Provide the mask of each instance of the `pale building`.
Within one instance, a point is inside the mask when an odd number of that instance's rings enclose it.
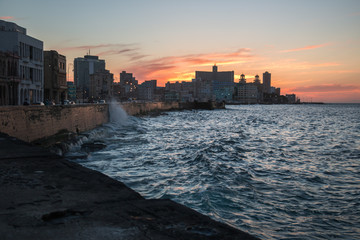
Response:
[[[43,42],[28,35],[25,28],[21,27],[14,23],[0,20],[0,51],[18,57],[18,59],[13,67],[16,72],[15,76],[20,78],[18,84],[11,85],[16,88],[17,94],[17,99],[16,104],[22,104],[26,101],[28,104],[43,102],[44,73],[43,72]]]

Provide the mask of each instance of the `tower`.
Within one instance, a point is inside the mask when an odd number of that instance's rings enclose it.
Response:
[[[263,73],[263,83],[264,93],[270,93],[271,91],[271,73],[270,73],[266,71],[267,72]]]
[[[239,82],[241,84],[246,84],[246,82],[245,75],[243,74],[241,74]]]
[[[256,75],[254,81],[254,83],[258,85],[259,83],[260,85],[260,82],[259,75]]]
[[[218,70],[217,65],[216,67],[216,63],[213,67],[213,72],[217,72]]]

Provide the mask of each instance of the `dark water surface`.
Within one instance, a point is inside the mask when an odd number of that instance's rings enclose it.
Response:
[[[360,239],[360,104],[327,104],[325,105],[269,105],[227,106],[227,110],[173,112],[156,117],[137,118],[124,116],[120,109],[112,108],[112,118],[117,121],[91,133],[93,138],[100,137],[108,147],[100,151],[91,153],[86,159],[74,159],[83,165],[95,169],[123,182],[147,198],[169,198],[207,215],[264,239]],[[74,146],[72,154],[80,150]]]

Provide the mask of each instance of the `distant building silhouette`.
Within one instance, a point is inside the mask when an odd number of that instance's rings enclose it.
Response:
[[[48,51],[44,51],[44,99],[49,101],[53,101],[57,104],[62,103],[67,97],[67,93],[66,70],[66,57],[53,50]]]
[[[235,89],[235,91],[236,91],[234,95],[235,95],[234,100],[238,101],[239,103],[248,104],[253,104],[258,102],[258,89],[255,83],[246,83],[245,75],[243,74],[241,74],[238,85],[237,83]]]
[[[286,98],[287,98],[289,104],[293,104],[297,102],[296,97],[296,95],[294,94],[286,94]]]
[[[165,86],[165,101],[172,101],[189,102],[193,102],[196,98],[195,94],[196,90],[196,85],[194,81],[191,82],[187,81],[182,81],[181,83],[178,81],[174,83],[167,82]]]
[[[132,98],[133,99],[139,97],[137,96],[138,94],[137,90],[138,86],[138,81],[134,78],[132,73],[128,73],[125,71],[120,72],[119,95],[120,98],[125,100],[126,99]]]
[[[266,71],[267,72],[263,73],[263,89],[264,93],[271,93],[271,73],[270,73]]]
[[[155,96],[157,85],[157,80],[146,80],[148,81],[144,81],[141,85],[138,86],[138,97],[140,100],[144,100],[151,101],[155,100]]]
[[[75,58],[74,61],[74,80],[77,90],[78,100],[81,99],[86,101],[87,100],[89,96],[90,80],[90,75],[95,73],[97,72],[101,72],[105,71],[105,60],[101,60],[98,56],[86,55],[85,54],[84,58]]]
[[[196,80],[200,80],[205,81],[211,84],[211,94],[215,96],[214,97],[216,101],[231,101],[232,99],[233,92],[234,86],[234,71],[230,71],[218,72],[218,68],[215,64],[213,67],[213,71],[211,72],[201,71],[197,71],[195,72],[195,76]]]
[[[4,97],[0,100],[2,104],[23,104],[26,100],[30,103],[38,103],[43,101],[43,87],[44,83],[43,72],[43,42],[27,35],[25,28],[21,27],[14,23],[0,20],[0,67],[2,75],[0,78],[0,84]]]

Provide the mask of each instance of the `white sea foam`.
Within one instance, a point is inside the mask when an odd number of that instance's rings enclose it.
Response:
[[[122,109],[119,103],[113,100],[112,100],[109,105],[110,119],[110,123],[112,123],[118,125],[127,125],[128,123],[128,116],[126,112]]]

